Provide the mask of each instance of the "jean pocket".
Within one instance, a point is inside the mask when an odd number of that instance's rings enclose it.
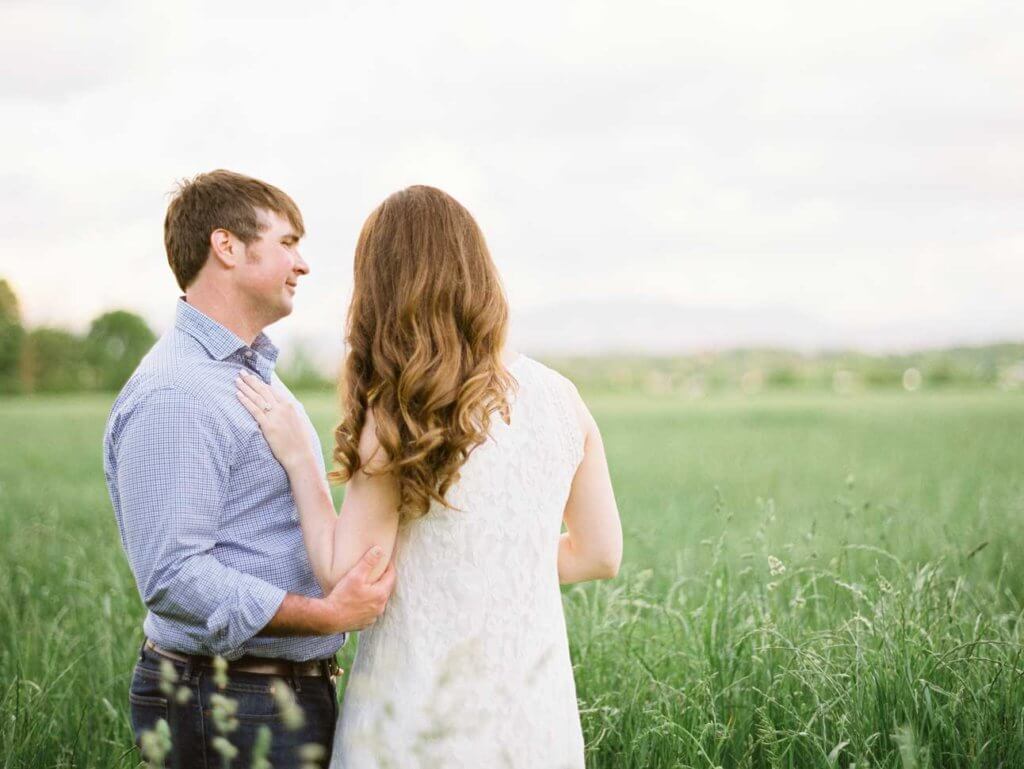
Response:
[[[157,722],[161,719],[169,722],[169,703],[167,697],[142,695],[129,691],[130,717],[133,732],[138,743],[142,732],[154,729]]]

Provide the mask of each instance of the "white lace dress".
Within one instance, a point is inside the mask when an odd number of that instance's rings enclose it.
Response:
[[[471,453],[447,499],[458,511],[435,504],[425,516],[400,529],[396,549],[397,584],[384,614],[373,627],[360,633],[358,650],[338,723],[331,769],[440,768],[582,769],[584,748],[557,571],[557,553],[562,517],[573,477],[583,455],[583,433],[576,418],[569,383],[561,374],[522,354],[508,368],[520,385],[510,400],[511,426],[494,413],[489,439]]]

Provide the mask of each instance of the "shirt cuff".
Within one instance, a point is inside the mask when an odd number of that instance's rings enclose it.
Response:
[[[214,647],[214,652],[230,660],[243,655],[243,645],[263,629],[277,612],[287,595],[286,591],[249,574],[239,573],[239,579],[234,588],[236,599],[229,616],[224,617],[221,626],[211,628]]]

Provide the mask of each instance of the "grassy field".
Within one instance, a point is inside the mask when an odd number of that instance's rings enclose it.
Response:
[[[1007,394],[892,394],[843,398],[821,395],[715,398],[696,402],[624,396],[591,399],[603,431],[627,535],[624,571],[612,582],[568,589],[565,598],[590,767],[617,767],[1024,767],[1024,652],[1021,602],[1024,597],[1024,398]],[[120,547],[102,476],[100,443],[109,397],[0,400],[0,420],[5,440],[0,452],[0,767],[136,767],[127,717],[127,685],[141,634],[142,608]],[[326,442],[333,419],[332,399],[317,395],[305,401]]]

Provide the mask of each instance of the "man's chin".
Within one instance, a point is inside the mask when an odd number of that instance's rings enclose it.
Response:
[[[282,302],[275,303],[272,307],[268,307],[268,311],[267,315],[269,319],[265,324],[267,327],[279,321],[292,314],[293,306],[291,302]]]

